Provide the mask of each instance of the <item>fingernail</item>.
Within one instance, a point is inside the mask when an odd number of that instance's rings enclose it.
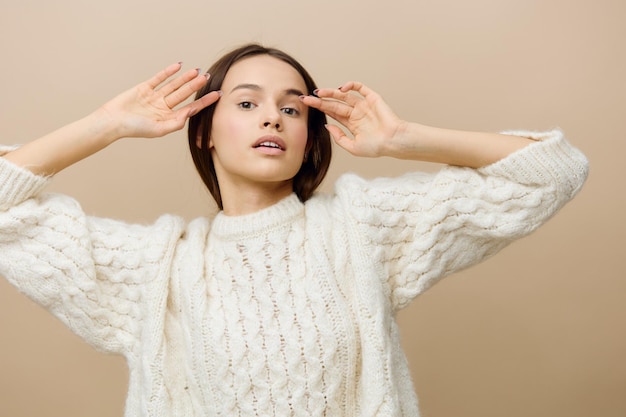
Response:
[[[302,100],[307,96],[303,95],[300,95],[299,98],[301,100]]]
[[[199,75],[201,72],[201,68],[196,68],[196,70],[198,73]]]
[[[220,90],[217,90],[218,95],[221,97],[223,94],[224,93]]]
[[[313,95],[318,96],[319,89],[315,89],[313,92]]]
[[[210,78],[210,74],[209,73],[205,73],[204,75],[208,80]]]

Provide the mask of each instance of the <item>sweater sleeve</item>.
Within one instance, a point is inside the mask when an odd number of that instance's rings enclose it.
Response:
[[[172,254],[177,229],[181,229],[179,219],[166,215],[151,226],[130,225],[108,219],[100,219],[86,216],[77,202],[66,196],[40,193],[50,179],[38,176],[0,157],[0,275],[4,277],[20,291],[62,320],[70,329],[97,349],[109,352],[122,353],[130,352],[140,334],[146,294],[146,286],[163,273]]]
[[[348,217],[354,219],[358,235],[367,255],[374,262],[395,310],[405,307],[410,301],[446,275],[475,264],[496,253],[512,241],[530,233],[550,218],[580,190],[588,174],[588,162],[584,155],[568,143],[558,129],[547,133],[512,132],[507,133],[531,138],[537,141],[491,165],[478,169],[447,166],[436,173],[412,173],[396,179],[381,179],[366,181],[350,175],[338,183],[338,193]]]

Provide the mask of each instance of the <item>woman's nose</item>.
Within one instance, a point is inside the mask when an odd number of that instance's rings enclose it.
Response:
[[[280,124],[279,122],[271,121],[267,121],[263,123],[264,128],[265,127],[269,127],[272,126],[276,128],[276,129],[280,129]]]
[[[266,112],[263,116],[263,127],[267,128],[268,127],[272,127],[278,130],[280,130],[282,126],[281,125],[281,117],[279,112],[277,111],[271,110]]]

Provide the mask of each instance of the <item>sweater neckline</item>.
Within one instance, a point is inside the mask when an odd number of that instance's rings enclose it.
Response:
[[[229,216],[220,211],[215,217],[212,223],[211,229],[211,233],[222,238],[231,239],[238,239],[266,233],[283,225],[290,224],[299,217],[303,216],[304,212],[304,206],[295,193],[293,193],[275,204],[253,213],[235,216]]]

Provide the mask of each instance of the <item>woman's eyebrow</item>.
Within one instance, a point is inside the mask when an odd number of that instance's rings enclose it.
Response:
[[[231,93],[237,90],[244,89],[248,89],[256,91],[262,91],[263,89],[262,87],[256,84],[248,83],[244,83],[236,86],[231,90]],[[289,88],[285,90],[284,91],[284,95],[292,95],[299,96],[304,95],[304,93],[298,89],[294,88]]]
[[[290,95],[301,96],[305,95],[303,92],[298,89],[292,88],[290,88],[284,91],[285,95]]]
[[[263,89],[258,85],[257,84],[243,83],[245,84],[240,84],[234,87],[231,91],[231,93],[237,90],[242,89],[249,89],[259,91]]]

